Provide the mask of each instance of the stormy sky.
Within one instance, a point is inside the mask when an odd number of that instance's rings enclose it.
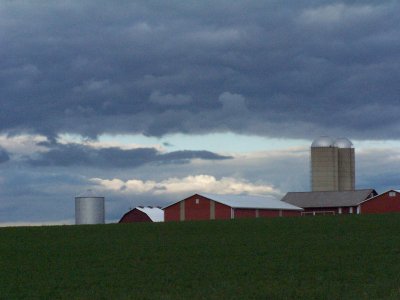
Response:
[[[381,191],[398,186],[400,120],[399,116],[400,84],[400,4],[396,1],[151,1],[48,1],[34,2],[0,0],[0,222],[70,222],[73,218],[73,197],[89,188],[107,196],[107,219],[116,220],[132,205],[163,205],[193,192],[252,193],[282,196],[286,191],[309,190],[309,147],[313,139],[321,135],[350,137],[357,149],[357,188],[370,187]]]

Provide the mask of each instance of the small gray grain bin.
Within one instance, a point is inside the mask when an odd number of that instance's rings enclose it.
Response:
[[[75,197],[75,224],[105,224],[105,197],[95,196],[93,192],[89,190],[89,191],[84,194]]]

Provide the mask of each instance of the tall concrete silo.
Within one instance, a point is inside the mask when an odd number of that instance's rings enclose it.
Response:
[[[105,197],[95,196],[90,190],[88,192],[82,195],[75,197],[75,224],[105,224]]]
[[[335,140],[334,146],[338,148],[338,172],[339,184],[338,191],[352,190],[356,189],[355,188],[355,153],[352,142],[346,138],[339,138]]]
[[[355,157],[353,145],[347,138],[339,138],[335,140],[329,137],[324,136],[314,140],[311,146],[311,183],[312,191],[335,191],[354,190],[355,186]]]
[[[324,136],[314,140],[311,146],[311,183],[312,191],[337,191],[339,186],[338,169],[338,148],[334,147],[334,141],[329,137]]]

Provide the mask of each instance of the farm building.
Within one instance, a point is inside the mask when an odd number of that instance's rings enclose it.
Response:
[[[139,206],[132,209],[123,215],[124,216],[120,219],[119,223],[124,223],[145,222],[163,222],[164,220],[164,211],[159,207],[152,207],[150,206],[148,207]]]
[[[255,196],[233,195],[201,194],[195,194],[189,197],[171,204],[168,206],[164,207],[165,217],[165,221],[205,220],[224,219],[248,218],[267,217],[290,216],[300,216],[302,209],[293,205],[280,201],[271,196],[267,197]]]
[[[359,206],[360,213],[365,214],[381,213],[400,212],[400,191],[394,190],[390,190],[374,197],[368,199],[360,203]]]
[[[330,214],[344,214],[361,213],[360,209],[362,210],[360,205],[364,202],[376,196],[377,192],[373,189],[361,189],[363,190],[339,191],[326,191],[304,192],[288,192],[282,199],[282,201],[302,208],[305,210],[300,214],[305,215]]]

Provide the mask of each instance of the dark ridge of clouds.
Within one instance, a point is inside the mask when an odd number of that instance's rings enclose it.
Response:
[[[143,1],[110,3],[105,1],[89,1],[64,3],[46,2],[41,5],[26,2],[4,1],[0,4],[1,63],[0,68],[0,132],[32,130],[53,138],[60,133],[70,132],[92,137],[102,133],[141,133],[153,136],[160,136],[170,133],[201,133],[229,131],[267,136],[309,138],[322,133],[339,136],[347,135],[353,138],[398,139],[400,135],[398,115],[400,70],[400,24],[398,20],[400,4],[393,1],[278,1],[241,1],[233,3],[223,0],[198,2],[153,2]]]
[[[134,168],[148,163],[165,164],[181,164],[190,162],[192,159],[215,160],[222,160],[229,159],[232,157],[219,155],[208,151],[178,151],[166,153],[161,153],[153,148],[142,148],[127,150],[114,147],[97,149],[89,146],[71,143],[72,144],[46,144],[51,147],[49,151],[40,153],[35,157],[28,158],[26,162],[33,166],[52,167],[69,167],[74,166],[85,167],[114,168]]]
[[[0,147],[0,164],[6,162],[10,160],[10,156],[9,156],[8,152]]]

